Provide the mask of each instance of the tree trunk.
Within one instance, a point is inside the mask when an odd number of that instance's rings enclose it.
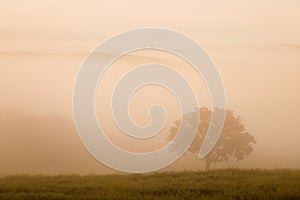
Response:
[[[207,158],[205,161],[206,165],[206,169],[205,167],[206,171],[210,170],[210,162]]]

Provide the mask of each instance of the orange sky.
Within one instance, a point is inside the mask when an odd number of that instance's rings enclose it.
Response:
[[[0,2],[0,106],[5,114],[5,107],[11,107],[31,113],[46,115],[56,113],[72,119],[72,89],[79,67],[90,51],[105,39],[117,33],[136,28],[153,26],[173,29],[190,36],[205,48],[218,67],[226,88],[228,108],[232,109],[241,116],[248,131],[254,135],[258,141],[251,156],[244,161],[230,166],[253,167],[285,167],[300,168],[300,162],[300,94],[299,90],[300,80],[300,2],[296,0],[281,1],[277,0],[251,1],[183,1],[112,1],[106,2],[93,0],[87,1],[80,0],[74,1],[65,0],[61,1],[17,1],[13,0]],[[196,87],[199,78],[193,76],[193,70],[182,70],[184,63],[170,55],[144,51],[128,56],[116,63],[111,74],[106,77],[106,81],[111,82],[104,91],[109,94],[113,81],[120,74],[134,64],[155,60],[169,64],[189,77],[196,91],[202,105],[207,105],[207,92],[203,86]],[[14,153],[13,148],[19,147],[13,142],[18,140],[18,133],[14,134],[15,139],[9,139],[8,132],[0,128],[0,141],[1,146],[0,163],[7,163],[0,166],[0,173],[36,172],[41,173],[59,172],[67,165],[59,164],[52,168],[34,167],[34,164],[21,168],[26,157]],[[61,172],[101,172],[96,162],[91,161],[80,167],[69,167]],[[135,112],[137,121],[141,123],[148,121],[144,106],[159,100],[154,98],[143,104],[138,102]],[[160,99],[166,104],[173,98],[169,93],[146,87],[144,93],[136,94],[133,101],[140,102],[146,92],[160,92],[165,97]],[[91,159],[78,141],[77,135],[69,134],[70,140],[74,141],[71,149],[81,149],[83,159]],[[30,146],[40,146],[45,140],[37,138],[22,147],[26,153]],[[121,136],[113,138],[120,146],[127,144]],[[22,138],[32,140],[32,134],[29,130]],[[171,113],[176,103],[167,105]],[[57,144],[54,136],[49,136],[53,145]],[[32,162],[38,163],[39,159],[32,158]],[[163,144],[157,140],[154,146]],[[15,156],[22,161],[13,161]],[[98,91],[96,95],[102,95],[102,91]],[[74,166],[78,162],[74,156]],[[98,113],[105,120],[110,120]]]

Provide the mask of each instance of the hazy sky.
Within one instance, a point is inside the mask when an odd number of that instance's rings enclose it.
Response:
[[[82,172],[102,172],[106,170],[88,154],[80,143],[72,125],[66,129],[71,132],[66,134],[58,127],[64,127],[64,123],[49,117],[53,112],[72,120],[72,92],[75,79],[81,64],[89,53],[103,40],[120,32],[141,27],[160,27],[173,29],[188,35],[203,46],[217,65],[223,79],[227,95],[227,106],[241,116],[248,131],[256,137],[257,143],[251,156],[241,162],[228,164],[228,166],[253,167],[265,167],[269,168],[282,167],[300,168],[300,88],[300,1],[259,0],[243,1],[238,0],[210,1],[195,0],[191,1],[139,1],[135,0],[115,1],[80,0],[44,1],[0,1],[0,104],[1,110],[0,125],[0,174],[33,172],[37,173]],[[131,102],[133,117],[138,123],[143,124],[149,121],[146,111],[149,105],[158,101],[166,106],[167,111],[171,112],[171,117],[161,136],[144,145],[139,141],[133,141],[134,145],[126,138],[119,133],[112,123],[108,108],[109,98],[96,105],[106,111],[98,113],[99,121],[104,120],[112,134],[111,139],[122,147],[137,151],[142,145],[147,150],[163,145],[165,137],[173,121],[178,115],[176,102],[171,94],[158,88],[148,87],[136,94]],[[109,97],[113,84],[127,69],[141,63],[155,61],[172,65],[190,80],[202,105],[208,105],[207,92],[200,77],[196,77],[193,72],[184,62],[172,55],[148,51],[131,54],[121,59],[113,65],[103,82],[106,88],[98,88],[97,97],[102,96]],[[48,155],[48,159],[37,153],[46,142],[50,149],[42,151]],[[177,165],[185,167],[201,165],[193,157],[187,166],[183,163]],[[46,131],[34,123],[45,123]],[[59,137],[52,131],[60,132],[63,136]],[[58,146],[57,151],[50,151],[53,146]],[[15,129],[19,122],[23,128]],[[38,120],[36,114],[45,116]],[[21,123],[33,123],[29,127]],[[67,162],[61,156],[68,156]],[[72,151],[81,156],[72,155]],[[149,98],[143,97],[147,93]],[[61,143],[60,138],[66,143]]]

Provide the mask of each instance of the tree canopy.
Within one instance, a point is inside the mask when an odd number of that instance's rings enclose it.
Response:
[[[230,158],[234,158],[238,161],[244,159],[244,157],[249,155],[253,151],[252,144],[256,143],[255,139],[253,135],[246,131],[241,119],[240,116],[236,116],[232,110],[226,110],[226,115],[224,124],[221,135],[217,143],[211,152],[207,156],[205,159],[206,163],[206,169],[209,169],[211,163],[216,163],[226,161]],[[187,113],[184,113],[181,120],[176,120],[173,127],[171,127],[170,132],[169,139],[171,140],[176,134],[180,124],[180,122],[189,124],[189,121],[194,117],[196,112],[199,112],[200,116],[199,124],[195,138],[188,150],[193,153],[198,153],[200,149],[201,145],[206,134],[210,123],[212,111],[205,107],[197,109],[195,112]],[[175,151],[182,148],[182,144],[177,143],[173,143],[172,150]],[[218,112],[217,108],[214,112]]]

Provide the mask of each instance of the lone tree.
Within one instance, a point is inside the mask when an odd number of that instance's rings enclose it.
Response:
[[[226,115],[222,133],[217,143],[211,152],[207,155],[205,159],[206,165],[206,170],[209,170],[212,163],[216,163],[220,162],[227,161],[230,157],[236,159],[237,161],[242,160],[251,153],[253,149],[251,145],[256,143],[254,136],[247,132],[243,124],[242,124],[240,116],[235,116],[233,110],[226,110]],[[189,121],[195,116],[195,112],[199,111],[200,115],[200,119],[198,128],[197,133],[193,142],[187,151],[194,153],[198,153],[200,149],[202,143],[209,126],[211,118],[211,111],[207,108],[199,108],[197,111],[189,113],[184,113],[182,118],[183,122],[189,124]],[[180,124],[180,120],[174,121],[174,126],[170,130],[171,134],[169,136],[170,140],[175,136],[178,130]],[[173,143],[171,151],[177,151],[182,148],[182,144],[177,143]]]

